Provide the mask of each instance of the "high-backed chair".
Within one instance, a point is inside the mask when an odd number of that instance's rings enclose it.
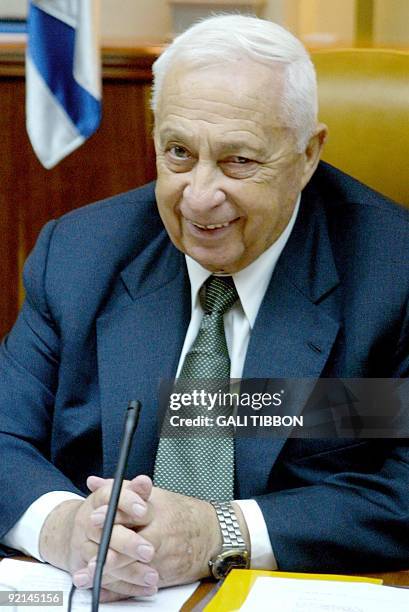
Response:
[[[366,49],[346,49],[312,52],[312,58],[317,70],[320,107],[319,118],[329,126],[329,138],[324,151],[323,159],[393,199],[409,207],[409,51]]]

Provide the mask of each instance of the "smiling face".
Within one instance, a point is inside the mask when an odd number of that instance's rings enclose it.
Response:
[[[298,194],[310,178],[318,162],[319,146],[310,146],[305,153],[297,153],[295,134],[291,128],[283,124],[279,105],[283,85],[282,68],[278,65],[276,70],[248,60],[240,60],[235,71],[231,63],[209,68],[195,68],[179,64],[171,68],[165,78],[155,118],[155,144],[158,176],[156,194],[159,212],[170,238],[177,248],[190,256],[211,272],[233,273],[247,266],[276,241],[286,226],[294,209]]]

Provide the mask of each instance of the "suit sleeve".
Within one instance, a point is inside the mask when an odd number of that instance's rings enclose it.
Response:
[[[319,483],[309,486],[304,486],[256,497],[265,518],[279,570],[304,571],[350,572],[400,570],[409,568],[409,443],[405,441],[392,449],[380,472],[375,473],[347,472],[335,474]]]
[[[49,246],[56,223],[51,221],[43,230],[35,248],[25,265],[24,278],[26,298],[20,314],[13,328],[0,345],[0,478],[3,493],[0,497],[1,537],[8,532],[32,502],[44,494],[56,490],[82,494],[50,461],[51,430],[59,364],[59,334],[48,308],[45,287]]]

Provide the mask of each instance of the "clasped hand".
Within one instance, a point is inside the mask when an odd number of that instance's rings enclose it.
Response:
[[[101,600],[105,602],[132,596],[153,595],[159,587],[188,583],[209,575],[208,560],[220,547],[220,531],[215,513],[211,505],[207,502],[154,487],[149,477],[139,476],[130,481],[124,481],[103,574]],[[91,588],[96,564],[96,558],[113,481],[92,476],[86,481],[91,493],[83,502],[71,504],[72,521],[66,520],[64,525],[70,526],[69,551],[64,563],[56,563],[43,553],[45,559],[70,571],[75,585],[82,588]]]

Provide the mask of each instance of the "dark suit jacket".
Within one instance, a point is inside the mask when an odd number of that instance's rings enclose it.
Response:
[[[153,184],[73,212],[46,225],[25,267],[26,302],[15,325],[0,349],[0,475],[3,493],[0,500],[1,534],[7,532],[34,499],[51,490],[86,491],[85,480],[90,473],[112,476],[115,465],[125,409],[129,398],[141,399],[143,409],[128,468],[128,478],[140,472],[152,475],[158,436],[156,416],[158,381],[174,376],[190,317],[190,288],[184,257],[170,242],[156,211]],[[252,332],[242,377],[399,377],[408,375],[408,213],[333,168],[322,163],[304,192],[296,225],[275,270]],[[406,441],[358,440],[240,439],[236,443],[236,498],[255,498],[262,508],[280,569],[298,570],[364,571],[409,567],[409,449]]]

